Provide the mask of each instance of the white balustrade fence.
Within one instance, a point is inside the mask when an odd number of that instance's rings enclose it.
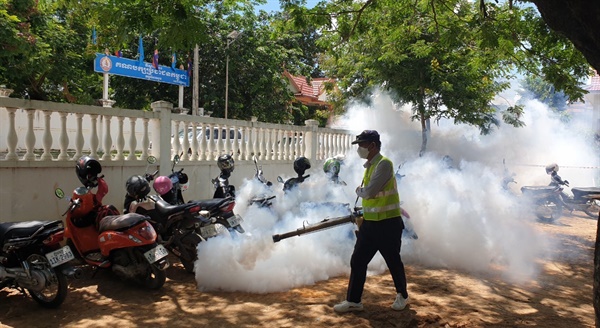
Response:
[[[1,120],[0,149],[2,161],[41,161],[74,160],[85,154],[106,161],[128,161],[145,160],[149,154],[159,158],[166,156],[170,159],[173,154],[182,154],[182,160],[199,161],[214,161],[220,154],[231,153],[238,160],[250,160],[254,154],[261,160],[292,160],[299,156],[304,156],[314,160],[320,160],[339,153],[343,153],[349,148],[352,138],[347,131],[317,127],[317,122],[313,120],[306,121],[306,126],[297,126],[184,115],[172,113],[172,104],[165,102],[152,103],[153,112],[134,110],[56,103],[0,97],[0,116]]]
[[[147,165],[145,160],[151,155],[157,157],[161,175],[168,175],[171,171],[171,159],[176,154],[181,154],[181,166],[197,181],[190,186],[191,194],[197,195],[195,199],[212,197],[210,178],[219,175],[215,160],[219,155],[230,153],[236,161],[236,173],[241,172],[240,177],[232,177],[232,183],[239,185],[243,179],[253,176],[253,156],[257,157],[266,172],[293,172],[291,164],[296,157],[305,156],[316,164],[331,156],[347,152],[354,137],[346,130],[319,128],[315,120],[307,120],[305,126],[298,126],[175,114],[171,103],[159,101],[152,104],[152,111],[147,111],[68,104],[9,98],[0,93],[0,221],[17,221],[46,218],[56,220],[67,203],[53,198],[53,188],[62,187],[67,193],[78,184],[74,171],[75,160],[83,155],[89,155],[100,160],[111,189],[105,203],[120,204],[125,197],[124,182],[131,175],[144,173]]]

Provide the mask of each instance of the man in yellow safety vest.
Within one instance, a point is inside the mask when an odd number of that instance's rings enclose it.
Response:
[[[401,217],[400,201],[391,160],[381,155],[380,150],[381,145],[379,133],[374,130],[364,130],[351,144],[358,144],[358,153],[360,157],[367,160],[362,185],[356,189],[357,195],[362,198],[364,218],[357,234],[357,239],[351,259],[351,271],[347,293],[346,300],[334,306],[334,311],[340,313],[364,310],[361,301],[368,265],[378,250],[381,253],[387,264],[394,282],[397,294],[392,306],[393,310],[403,310],[408,302],[407,283],[403,264],[400,256],[402,231],[405,227]]]

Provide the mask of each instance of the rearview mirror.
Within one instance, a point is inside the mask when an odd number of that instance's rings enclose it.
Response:
[[[279,176],[278,175],[277,180],[278,182],[283,183],[284,183],[283,179]]]
[[[55,188],[55,196],[60,199],[63,199],[65,197],[65,193],[64,192],[61,188],[57,188],[56,190]]]
[[[147,158],[147,162],[150,164],[155,164],[157,160],[156,157],[152,156],[150,156]]]
[[[173,161],[175,164],[179,163],[180,160],[180,156],[179,155],[175,155],[173,159]]]

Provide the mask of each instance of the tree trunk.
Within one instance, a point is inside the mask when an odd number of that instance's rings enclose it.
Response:
[[[422,134],[422,141],[421,148],[419,152],[419,157],[422,157],[424,154],[426,150],[428,138],[427,136],[427,132],[426,123],[425,125],[426,119],[422,117],[421,116],[420,122],[421,120]]]
[[[422,141],[421,148],[419,152],[419,157],[423,156],[426,150],[428,139],[428,119],[429,119],[426,115],[424,100],[425,98],[425,91],[423,87],[420,87],[419,92],[419,100],[417,106],[417,108],[420,120],[422,131]],[[421,73],[421,79],[423,79],[423,73]]]

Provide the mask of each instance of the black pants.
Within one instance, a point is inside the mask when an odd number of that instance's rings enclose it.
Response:
[[[369,263],[375,255],[378,250],[386,262],[392,276],[397,293],[401,293],[405,298],[408,297],[406,277],[403,264],[400,256],[402,231],[404,226],[401,216],[380,221],[372,221],[364,220],[357,235],[357,239],[351,259],[351,271],[347,294],[347,301],[357,303],[361,301],[365,280],[366,282],[367,267]]]

